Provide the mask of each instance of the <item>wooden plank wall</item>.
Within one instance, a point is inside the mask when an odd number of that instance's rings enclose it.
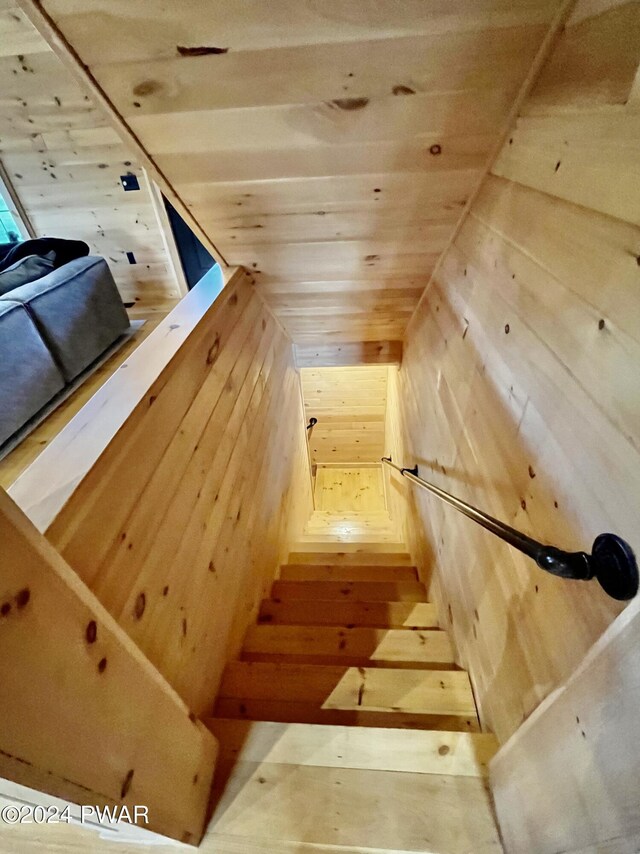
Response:
[[[384,456],[389,457],[397,464],[411,466],[412,462],[406,455],[400,382],[400,373],[397,366],[390,366],[388,370],[387,401],[385,417]],[[413,489],[408,481],[389,466],[383,465],[382,471],[388,510],[400,533],[400,540],[406,543],[416,542],[416,534],[412,527],[417,516],[411,504],[414,499]],[[421,581],[428,582],[430,571],[430,565],[418,565],[418,571]]]
[[[407,450],[426,476],[518,528],[564,548],[589,548],[596,534],[617,531],[639,550],[637,511],[640,494],[640,89],[640,2],[579,0],[516,125],[410,326],[401,373]],[[567,677],[623,606],[608,599],[596,585],[562,581],[548,575],[455,512],[422,493],[418,495],[419,520],[428,534],[420,545],[423,563],[434,563],[438,571],[434,588],[443,617],[472,676],[483,721],[504,741],[551,690]]]
[[[510,854],[534,851],[538,854],[585,854],[596,851],[611,854],[624,854],[640,851],[640,818],[638,785],[640,762],[637,695],[640,682],[640,602],[635,601],[614,622],[597,642],[568,682],[541,705],[491,762],[491,783],[505,849]]]
[[[303,345],[299,344],[294,347],[296,363],[300,368],[307,367],[353,366],[374,364],[387,365],[400,365],[402,357],[402,340],[391,342],[361,342],[337,344],[311,344]]]
[[[0,101],[0,158],[38,236],[50,235],[87,241],[93,254],[102,255],[108,262],[124,300],[155,304],[181,296],[141,168],[120,140],[99,107],[95,106],[75,78],[20,9],[14,0],[0,0],[0,77],[2,81],[2,97]],[[124,192],[119,176],[134,173],[140,181],[140,191]],[[126,252],[133,252],[137,264],[129,263]]]
[[[2,544],[2,577],[0,581],[0,680],[3,686],[0,695],[0,776],[78,804],[115,808],[147,805],[150,829],[196,845],[203,832],[217,749],[217,741],[152,666],[61,557],[5,493],[0,488],[0,540]]]
[[[310,432],[309,439],[312,463],[378,463],[383,453],[388,369],[385,365],[352,367],[304,368],[300,370],[305,410],[306,423],[313,416],[319,421]]]
[[[49,539],[196,714],[210,712],[222,668],[239,643],[291,542],[299,537],[313,507],[298,374],[294,369],[291,344],[244,274],[230,282],[90,470],[47,530]]]

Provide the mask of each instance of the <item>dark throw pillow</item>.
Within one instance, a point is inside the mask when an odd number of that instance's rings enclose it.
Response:
[[[19,260],[10,267],[0,273],[0,296],[18,287],[41,278],[51,272],[55,266],[55,252],[50,252],[44,255],[30,255]]]
[[[22,258],[33,255],[45,255],[51,251],[55,252],[54,262],[56,268],[63,266],[70,261],[89,254],[90,248],[84,241],[73,240],[51,237],[30,239],[13,245],[4,255],[0,256],[0,272],[4,272]]]

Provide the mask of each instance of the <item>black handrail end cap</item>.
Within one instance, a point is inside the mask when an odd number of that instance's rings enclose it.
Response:
[[[615,534],[605,533],[597,537],[593,545],[591,562],[594,569],[594,574],[604,591],[613,598],[620,601],[626,601],[635,597],[639,588],[639,576],[637,563],[634,553],[629,544]]]

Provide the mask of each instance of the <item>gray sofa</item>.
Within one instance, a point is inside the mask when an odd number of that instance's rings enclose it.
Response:
[[[87,256],[73,260],[42,277],[0,294],[0,447],[55,396],[68,386],[129,328],[129,320],[107,263],[101,257]]]

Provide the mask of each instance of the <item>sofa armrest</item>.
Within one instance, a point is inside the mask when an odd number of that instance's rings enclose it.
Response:
[[[36,281],[19,287],[10,292],[10,299],[22,303],[33,319],[67,382],[71,381],[98,357],[130,327],[129,319],[106,261],[102,257],[88,256],[74,260]]]
[[[50,399],[64,387],[64,380],[30,316],[23,305],[14,301],[2,300],[0,304],[0,445],[37,413]]]

